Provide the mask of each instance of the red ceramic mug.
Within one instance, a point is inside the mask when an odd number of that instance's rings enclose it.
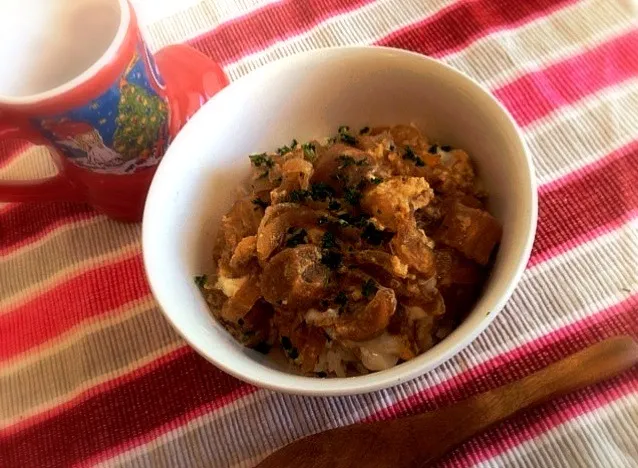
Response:
[[[52,200],[85,201],[112,218],[128,221],[141,220],[146,193],[155,170],[169,143],[190,116],[209,98],[229,82],[220,67],[203,55],[186,46],[169,46],[152,55],[141,37],[134,12],[127,0],[22,0],[0,4],[0,28],[3,32],[0,44],[0,62],[6,65],[0,73],[0,139],[24,139],[36,145],[48,145],[58,170],[57,175],[46,179],[22,181],[0,181],[0,201],[18,202]]]

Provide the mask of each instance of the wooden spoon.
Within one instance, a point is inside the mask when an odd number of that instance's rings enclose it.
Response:
[[[425,467],[468,438],[522,410],[611,377],[638,363],[638,344],[628,337],[619,337],[606,340],[572,355],[518,381],[477,395],[453,405],[419,415],[394,420],[356,424],[312,435],[292,443],[275,452],[257,466],[262,468],[377,467]]]

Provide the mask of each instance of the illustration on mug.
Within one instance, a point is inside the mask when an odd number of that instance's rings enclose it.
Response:
[[[107,91],[86,105],[66,112],[62,115],[35,119],[33,123],[55,144],[56,148],[69,158],[76,165],[94,171],[106,173],[129,173],[158,164],[169,142],[168,129],[168,105],[162,94],[163,84],[154,66],[154,62],[148,51],[145,49],[136,53],[119,80]]]

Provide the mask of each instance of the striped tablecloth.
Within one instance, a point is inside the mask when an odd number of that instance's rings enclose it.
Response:
[[[367,395],[339,398],[306,398],[278,394],[249,386],[216,369],[188,348],[162,317],[149,291],[141,261],[140,226],[115,223],[82,204],[0,204],[0,466],[19,468],[79,465],[138,467],[250,466],[280,446],[306,434],[357,421],[396,417],[442,406],[521,377],[587,345],[616,334],[638,335],[638,8],[636,0],[313,0],[164,0],[134,1],[152,48],[185,41],[219,61],[233,80],[272,60],[317,47],[354,44],[377,44],[408,49],[436,57],[482,82],[506,105],[522,128],[535,162],[540,188],[540,217],[534,251],[523,279],[504,311],[468,348],[436,370],[404,385]],[[444,467],[486,466],[563,467],[638,467],[638,368],[612,380],[532,410],[464,444],[439,464]],[[52,170],[45,156],[31,148],[25,157],[7,157],[0,162],[1,178],[36,177]],[[16,156],[25,148],[12,142],[3,146]]]

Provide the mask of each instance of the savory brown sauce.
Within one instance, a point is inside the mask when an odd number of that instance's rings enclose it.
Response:
[[[470,310],[489,271],[490,260],[501,237],[501,226],[485,209],[486,193],[479,188],[469,156],[463,150],[431,143],[412,126],[403,125],[363,130],[356,134],[341,126],[337,136],[323,143],[317,141],[281,147],[276,153],[250,155],[254,173],[250,195],[241,197],[222,220],[214,249],[215,271],[199,280],[212,311],[234,337],[247,346],[266,353],[273,345],[281,348],[289,360],[304,374],[343,376],[385,369],[419,355],[446,336]]]

